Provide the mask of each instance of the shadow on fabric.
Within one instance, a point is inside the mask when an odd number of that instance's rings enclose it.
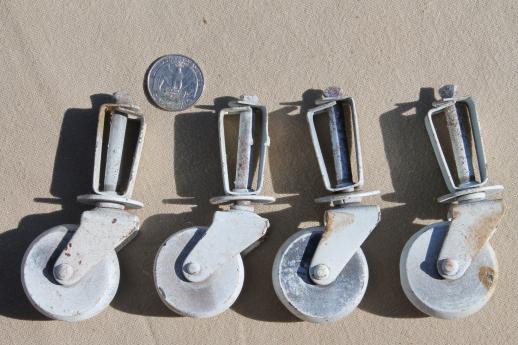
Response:
[[[95,94],[90,97],[92,105],[90,109],[69,109],[64,113],[55,159],[50,193],[53,197],[34,197],[34,202],[57,204],[61,205],[63,209],[51,213],[27,215],[19,222],[18,227],[0,234],[0,274],[2,278],[0,282],[0,290],[3,296],[0,305],[0,314],[12,318],[34,320],[49,320],[31,306],[22,288],[20,272],[22,259],[26,250],[30,244],[39,234],[52,227],[62,224],[78,224],[81,213],[87,208],[76,202],[76,195],[91,193],[91,188],[98,111],[101,105],[113,101],[112,96],[107,94]]]

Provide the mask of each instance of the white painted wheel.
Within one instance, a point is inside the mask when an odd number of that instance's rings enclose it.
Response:
[[[29,300],[36,309],[49,318],[67,321],[77,321],[91,318],[105,309],[115,296],[118,287],[120,274],[118,259],[115,251],[109,255],[82,278],[79,282],[71,286],[63,286],[56,282],[53,276],[53,269],[54,263],[78,226],[66,224],[54,227],[44,232],[33,241],[27,250],[22,261],[21,274],[23,288]]]
[[[204,281],[195,283],[189,281],[184,277],[182,269],[186,257],[207,231],[206,227],[193,227],[179,231],[168,238],[160,248],[155,259],[154,270],[155,285],[159,295],[166,306],[178,314],[198,318],[212,317],[219,314],[231,307],[238,297],[242,288],[244,280],[244,268],[241,256],[237,255]]]
[[[495,254],[489,243],[484,246],[461,278],[454,280],[444,279],[439,275],[436,264],[441,247],[449,228],[449,222],[439,222],[423,228],[410,238],[403,249],[400,261],[400,275],[402,287],[407,297],[415,307],[424,313],[436,317],[446,319],[456,319],[468,316],[478,311],[490,300],[496,285],[498,266]]]
[[[349,314],[359,305],[366,291],[368,280],[368,265],[363,251],[359,249],[351,259],[333,283],[325,286],[321,286],[314,283],[309,276],[309,269],[312,258],[323,232],[322,227],[314,227],[299,231],[286,240],[277,253],[273,266],[272,277],[274,288],[278,297],[288,310],[300,319],[312,322],[320,323],[337,321]]]

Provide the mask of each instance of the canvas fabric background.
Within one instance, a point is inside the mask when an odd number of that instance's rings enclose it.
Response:
[[[0,344],[354,344],[516,344],[518,340],[518,278],[516,267],[518,260],[516,152],[518,82],[518,4],[514,1],[328,1],[308,2],[286,1],[10,1],[0,2],[0,201]],[[398,264],[400,252],[407,239],[423,225],[445,218],[447,207],[434,200],[446,192],[423,122],[439,84],[458,83],[462,95],[472,95],[476,101],[483,131],[491,184],[504,184],[508,211],[492,241],[500,266],[498,286],[490,303],[479,313],[461,321],[444,321],[424,316],[415,310],[400,289]],[[75,195],[90,192],[90,185],[97,109],[116,90],[127,90],[145,113],[148,126],[134,197],[145,203],[145,208],[136,212],[142,221],[141,234],[119,253],[121,280],[117,295],[105,312],[90,320],[74,324],[44,319],[29,303],[22,290],[19,271],[24,250],[39,233],[57,224],[77,223],[83,207],[75,202]],[[337,84],[357,101],[365,171],[365,190],[381,189],[381,197],[367,200],[382,207],[381,223],[363,246],[371,270],[367,294],[357,310],[345,319],[330,325],[316,325],[297,321],[277,300],[271,282],[271,269],[275,253],[283,241],[299,228],[318,224],[326,207],[313,203],[313,198],[326,195],[308,134],[305,112],[318,89]],[[269,110],[271,145],[267,165],[265,194],[278,197],[276,204],[257,207],[257,212],[270,219],[269,239],[245,258],[246,275],[243,291],[233,308],[216,318],[197,320],[176,316],[161,303],[153,285],[152,270],[154,257],[161,243],[174,232],[193,225],[208,225],[216,208],[208,203],[208,198],[222,194],[215,109],[222,107],[229,97],[255,91]],[[163,112],[150,104],[144,93],[145,70],[160,55],[182,53],[198,61],[206,78],[205,92],[195,107],[180,113]]]

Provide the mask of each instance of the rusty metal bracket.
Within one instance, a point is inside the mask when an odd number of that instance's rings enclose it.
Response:
[[[430,110],[425,118],[425,124],[440,168],[447,187],[450,193],[437,199],[441,203],[450,202],[448,221],[431,224],[421,229],[408,240],[403,249],[400,260],[400,277],[403,290],[405,294],[415,307],[429,315],[445,319],[454,319],[466,317],[480,310],[490,299],[494,291],[498,275],[498,263],[494,251],[489,242],[505,212],[505,205],[502,199],[496,197],[488,201],[488,197],[504,190],[502,186],[487,186],[488,177],[485,157],[479,122],[474,103],[470,97],[457,97],[457,86],[450,84],[439,87],[440,101],[433,104],[434,108]],[[450,170],[432,118],[440,114],[444,114],[453,156],[452,158],[455,168]],[[479,170],[479,179],[476,176],[472,145],[475,149]],[[459,103],[469,114],[459,114],[457,107]]]
[[[446,184],[451,193],[469,187],[473,188],[482,186],[486,184],[488,179],[487,174],[485,154],[481,137],[479,120],[473,100],[469,97],[453,98],[444,98],[440,103],[434,103],[434,108],[430,109],[425,120],[425,124],[431,140],[433,148]],[[455,162],[457,167],[456,171],[459,176],[459,184],[455,183],[452,173],[448,165],[433,122],[433,117],[440,114],[446,114],[448,127],[455,157]],[[465,131],[465,127],[462,123],[456,109],[456,104],[463,104],[467,107],[472,130],[471,134]],[[475,146],[480,175],[480,181],[476,181],[474,177],[471,149],[468,145],[471,141],[469,138],[473,139]]]
[[[503,200],[488,200],[470,201],[455,203],[451,204],[448,214],[449,222],[449,228],[440,251],[437,261],[438,269],[440,273],[444,278],[452,280],[460,277],[466,272],[472,261],[483,247],[490,239],[496,230],[499,223],[504,215],[505,207]]]
[[[439,89],[442,100],[434,103],[434,108],[429,111],[425,119],[425,123],[438,162],[446,184],[451,193],[439,198],[439,202],[453,202],[449,211],[450,226],[447,235],[444,240],[437,264],[438,270],[442,277],[451,280],[460,278],[466,271],[473,259],[492,236],[504,213],[505,207],[502,199],[492,200],[485,200],[488,196],[502,191],[504,186],[486,186],[488,178],[485,156],[479,121],[474,102],[470,97],[457,97],[457,87],[453,85],[445,85]],[[453,157],[456,167],[455,171],[459,182],[455,182],[439,140],[433,121],[433,117],[444,113],[452,147]],[[457,110],[457,104],[463,104],[468,110],[470,132],[465,120]],[[476,180],[473,166],[472,141],[474,145],[479,169],[480,180]]]
[[[324,216],[324,231],[311,261],[310,268],[310,275],[318,285],[327,285],[333,282],[344,268],[379,222],[380,218],[380,210],[378,206],[370,205],[348,205],[347,207],[327,210]]]

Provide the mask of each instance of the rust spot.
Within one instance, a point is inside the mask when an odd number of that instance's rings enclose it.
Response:
[[[118,221],[117,220],[115,217],[112,221],[112,224],[114,224]]]
[[[458,211],[457,208],[453,208],[451,216],[452,219],[457,219],[461,213],[461,212]]]
[[[68,243],[68,247],[71,248],[72,247],[72,243],[70,243],[72,242]]]
[[[478,251],[479,249],[483,247],[488,240],[496,230],[496,225],[501,217],[499,216],[495,217],[493,216],[484,221],[480,225],[479,230],[474,232],[476,235],[473,240],[473,244],[472,247],[474,251]]]
[[[66,256],[71,256],[71,254],[66,252],[65,253]]]
[[[493,211],[484,216],[478,216],[480,215],[473,212],[475,211],[469,208],[464,208],[460,205],[456,205],[451,207],[451,215],[453,219],[461,218],[464,212],[466,217],[475,217],[479,220],[464,230],[463,231],[466,237],[469,241],[469,247],[472,253],[477,253],[481,249],[496,230],[499,223],[503,215],[504,206],[497,207],[490,205],[486,206]],[[491,203],[495,201],[481,201],[485,203]]]
[[[497,272],[490,267],[484,266],[482,266],[479,271],[479,279],[487,290],[491,289],[496,279]]]
[[[207,20],[204,18],[203,19],[202,18],[203,24],[207,24]]]
[[[355,218],[353,214],[345,212],[335,213],[337,212],[325,212],[325,225],[324,232],[322,236],[323,240],[327,238],[334,230],[338,230],[346,227],[354,222]]]

